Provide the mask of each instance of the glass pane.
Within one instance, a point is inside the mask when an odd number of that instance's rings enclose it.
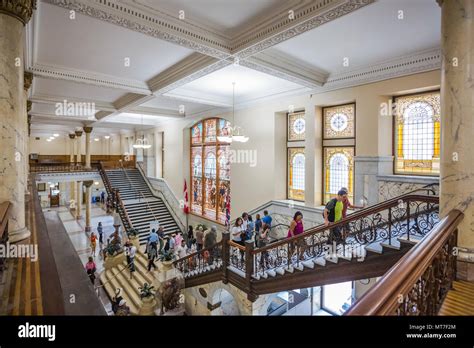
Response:
[[[216,146],[205,146],[204,149],[204,201],[204,213],[203,215],[211,219],[216,219],[217,192],[216,181]]]
[[[209,119],[204,121],[205,131],[205,142],[216,142],[216,119]]]
[[[304,200],[305,178],[305,161],[304,148],[288,148],[288,199],[300,200]]]
[[[334,197],[341,188],[348,188],[348,197],[351,201],[353,198],[353,165],[354,147],[324,147],[324,183],[325,181],[324,190],[324,204]]]
[[[191,164],[191,211],[197,214],[202,214],[202,147],[192,147]]]
[[[333,284],[323,286],[323,290],[322,307],[326,310],[337,315],[342,315],[352,304],[352,282],[345,282],[341,283]]]
[[[294,113],[288,114],[288,141],[298,141],[305,140],[305,114],[302,112],[298,113]]]
[[[324,138],[351,138],[355,136],[354,128],[355,128],[354,122],[355,116],[355,104],[341,105],[343,106],[328,107],[323,109],[324,129]]]
[[[427,93],[395,98],[395,110],[397,123],[394,131],[394,135],[396,146],[396,151],[395,155],[396,161],[395,171],[398,173],[410,174],[423,174],[434,175],[439,174],[440,144],[440,96],[437,91],[436,93]]]
[[[231,125],[229,121],[222,119],[218,119],[219,131],[218,135],[223,136],[227,136],[231,135]]]
[[[201,122],[192,127],[192,144],[198,144],[202,143],[202,124]]]

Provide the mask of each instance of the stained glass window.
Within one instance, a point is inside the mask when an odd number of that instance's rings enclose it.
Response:
[[[202,142],[202,133],[203,127],[202,122],[199,122],[199,123],[192,127],[192,131],[191,132],[192,136],[191,140],[192,144],[201,144]]]
[[[353,167],[354,147],[325,147],[323,152],[324,158],[324,204],[337,195],[337,192],[342,188],[348,188],[348,196],[351,200],[353,197],[353,181],[354,169]]]
[[[218,142],[217,135],[225,135],[230,125],[227,120],[213,118],[204,120],[191,128],[191,211],[193,213],[224,224],[226,217],[226,202],[227,198],[230,194],[230,145]]]
[[[205,142],[207,143],[216,141],[216,119],[208,119],[204,121],[205,129]]]
[[[301,112],[297,113],[292,113],[288,114],[288,141],[300,141],[305,140],[305,114],[304,112]]]
[[[323,117],[324,139],[353,138],[355,135],[355,104],[345,104],[347,105],[336,106],[323,108]]]
[[[290,199],[304,201],[305,197],[304,195],[305,185],[305,157],[304,148],[300,147],[289,147],[288,150],[288,198]]]
[[[401,174],[438,175],[440,163],[440,96],[439,92],[430,92],[421,94],[407,96],[403,96],[394,98],[395,122],[394,132],[395,148],[395,172]]]

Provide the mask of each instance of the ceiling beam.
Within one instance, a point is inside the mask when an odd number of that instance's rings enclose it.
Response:
[[[240,65],[277,77],[290,81],[309,88],[314,88],[322,86],[326,81],[329,74],[326,72],[309,66],[301,62],[297,62],[293,57],[289,57],[273,49],[269,49],[264,52],[255,55],[244,60],[240,61]]]
[[[221,69],[231,64],[231,62],[224,60],[219,60],[215,58],[203,55],[196,52],[185,58],[148,81],[148,88],[155,94],[163,94],[171,90],[193,81],[199,78]]]

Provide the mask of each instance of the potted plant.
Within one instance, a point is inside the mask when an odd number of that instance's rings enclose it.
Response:
[[[140,297],[142,301],[142,305],[139,311],[139,315],[154,315],[156,304],[155,296],[154,287],[145,282],[142,287],[139,287],[140,295]]]
[[[161,255],[160,256],[160,261],[161,261],[163,265],[165,270],[168,270],[172,268],[173,261],[175,260],[175,256],[173,252],[170,250],[166,250],[168,251],[162,251]]]
[[[139,234],[138,230],[132,227],[133,228],[128,229],[126,233],[128,238],[137,249],[139,249],[140,245],[139,240]]]

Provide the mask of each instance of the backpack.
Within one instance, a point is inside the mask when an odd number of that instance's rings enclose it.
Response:
[[[328,217],[328,221],[333,222],[334,222],[335,216],[335,207],[337,202],[337,198],[333,198],[328,202],[326,203],[325,208],[325,209],[329,210]],[[331,203],[333,203],[334,207],[331,209],[328,208],[328,205]],[[323,219],[324,217],[324,209],[322,213]]]

